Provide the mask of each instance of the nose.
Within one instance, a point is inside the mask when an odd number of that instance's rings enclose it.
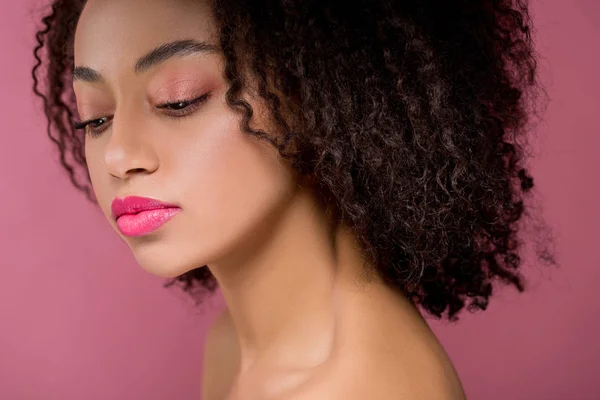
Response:
[[[105,149],[104,159],[108,172],[113,176],[120,179],[126,179],[134,175],[149,174],[157,170],[159,166],[159,159],[149,135],[144,135],[144,124],[139,122],[142,118],[136,120],[134,116],[118,115],[115,114],[112,121],[111,131],[109,139]]]

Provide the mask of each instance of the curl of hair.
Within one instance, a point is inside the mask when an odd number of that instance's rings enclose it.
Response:
[[[310,177],[325,201],[353,229],[374,272],[430,314],[455,320],[465,306],[472,311],[486,309],[496,280],[525,290],[520,272],[522,243],[519,224],[526,214],[525,198],[532,193],[533,179],[524,167],[527,129],[542,87],[538,84],[531,18],[525,0],[386,0],[328,1],[302,0],[213,0],[221,47],[226,63],[224,74],[229,85],[227,103],[242,114],[242,131],[273,144],[301,177]],[[36,34],[35,65],[32,72],[35,93],[43,99],[50,139],[59,147],[60,159],[74,184],[93,200],[83,149],[83,139],[72,128],[75,106],[71,83],[74,31],[85,0],[55,0]],[[249,127],[254,111],[244,95],[252,76],[276,126],[277,135]],[[207,267],[191,270],[166,284],[183,283],[183,290],[192,292],[194,288],[214,290],[217,283]],[[550,250],[545,247],[537,253],[540,260],[556,264]]]

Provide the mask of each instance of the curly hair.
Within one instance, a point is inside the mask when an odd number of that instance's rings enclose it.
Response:
[[[524,278],[520,273],[522,241],[520,224],[529,209],[524,206],[534,181],[523,164],[526,158],[526,135],[542,89],[537,76],[537,60],[532,38],[532,22],[525,0],[382,0],[378,1],[296,0],[266,1],[212,0],[219,29],[219,44],[225,60],[224,77],[228,83],[227,104],[242,114],[241,127],[245,133],[270,142],[302,177],[310,177],[325,201],[351,227],[375,273],[430,314],[455,321],[460,310],[486,310],[496,280],[524,291]],[[59,149],[60,159],[74,185],[95,201],[86,165],[82,135],[72,128],[75,105],[72,84],[74,31],[85,0],[55,0],[36,34],[35,63],[32,72],[35,93],[43,99],[49,136]],[[247,86],[246,73],[254,77],[277,129],[277,135],[249,127],[254,111],[243,95]],[[170,280],[165,286],[178,282],[190,293],[196,288],[212,291],[218,285],[208,268],[197,268]],[[556,264],[551,251],[546,246],[536,254],[545,263]]]

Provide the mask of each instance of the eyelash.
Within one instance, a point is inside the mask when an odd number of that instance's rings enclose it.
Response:
[[[210,97],[211,93],[207,93],[195,99],[165,103],[155,107],[158,109],[165,109],[169,110],[170,114],[168,113],[165,115],[174,119],[178,119],[186,117],[193,113]],[[76,130],[81,130],[91,137],[99,137],[107,127],[109,121],[112,120],[112,117],[102,117],[79,122],[74,122],[72,127]],[[184,105],[180,108],[176,109],[168,108],[174,106],[179,106]],[[100,128],[100,130],[92,130],[96,123],[96,128]],[[103,124],[98,127],[97,123]]]

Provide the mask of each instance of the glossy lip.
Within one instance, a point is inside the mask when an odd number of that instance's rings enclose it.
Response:
[[[116,198],[112,201],[111,208],[114,220],[125,214],[137,214],[143,211],[170,208],[179,208],[179,206],[173,204],[165,203],[155,199],[136,196],[129,196],[122,198]]]
[[[111,209],[113,217],[117,223],[117,227],[122,234],[126,236],[142,236],[150,233],[158,229],[178,213],[182,209],[178,206],[150,198],[135,196],[129,196],[124,198],[115,198],[111,205]]]

